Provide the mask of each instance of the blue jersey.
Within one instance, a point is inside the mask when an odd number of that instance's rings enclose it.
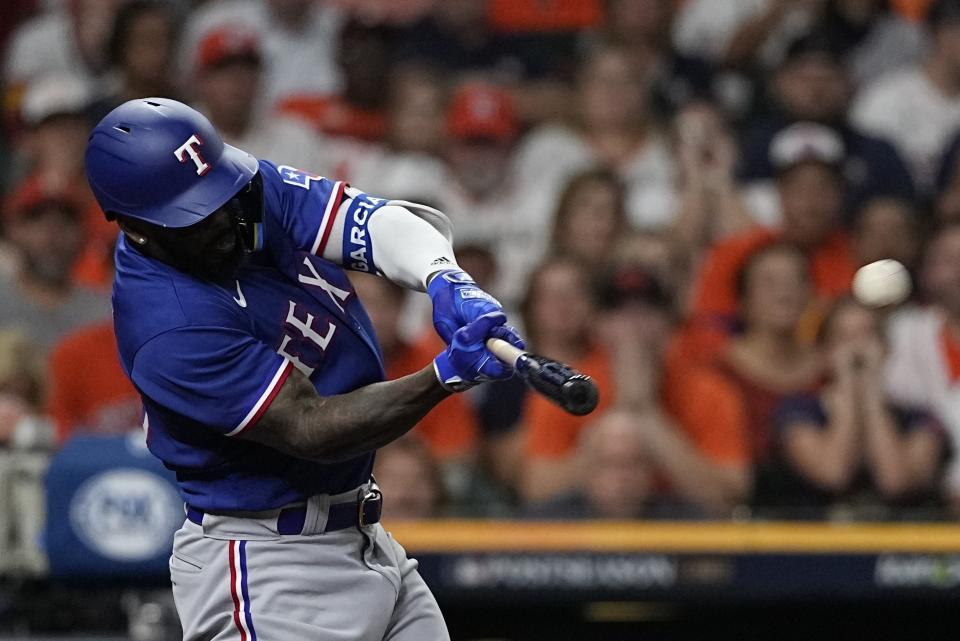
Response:
[[[237,435],[254,428],[294,366],[307,375],[321,396],[345,393],[385,378],[382,359],[371,324],[341,266],[321,258],[336,217],[344,215],[342,262],[352,269],[377,272],[366,224],[384,202],[353,191],[346,197],[343,184],[260,160],[264,191],[263,243],[228,286],[198,279],[132,249],[121,235],[116,254],[117,269],[113,295],[115,328],[123,367],[142,396],[150,451],[176,474],[182,496],[188,504],[210,511],[251,511],[275,508],[320,493],[339,493],[362,484],[370,477],[373,453],[335,464],[321,464],[294,458]]]

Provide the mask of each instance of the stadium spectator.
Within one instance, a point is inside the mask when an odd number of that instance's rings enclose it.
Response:
[[[781,61],[790,41],[808,31],[820,18],[825,0],[687,0],[683,5],[674,27],[673,36],[676,47],[681,53],[698,56],[725,67],[745,67],[753,64],[765,69],[771,69]]]
[[[120,434],[142,428],[143,413],[140,396],[120,366],[112,320],[107,320],[69,333],[52,349],[49,361],[49,391],[46,404],[46,413],[53,419],[56,429],[56,443],[61,445],[74,434]]]
[[[344,20],[343,12],[332,3],[309,0],[225,0],[205,4],[191,14],[186,24],[181,52],[181,68],[191,70],[193,61],[197,59],[200,40],[213,29],[224,24],[242,24],[255,31],[263,44],[264,58],[264,88],[258,98],[267,110],[287,98],[328,96],[338,94],[344,86],[336,55],[339,45],[339,32]]]
[[[558,258],[547,261],[531,278],[531,295],[523,312],[534,349],[551,355],[594,377],[601,392],[600,413],[608,406],[632,412],[634,424],[639,426],[660,480],[680,497],[714,511],[724,506],[709,468],[702,463],[702,457],[661,409],[661,360],[670,330],[670,303],[662,287],[640,267],[624,265],[604,281],[608,284],[598,292],[599,313],[591,316],[583,296],[589,296],[582,269],[568,259]],[[519,492],[528,504],[549,500],[577,488],[575,445],[591,424],[588,417],[572,417],[538,395],[529,395],[522,418],[526,444]]]
[[[25,333],[15,330],[0,330],[0,449],[11,448],[48,448],[53,439],[53,428],[42,412],[44,396],[46,389],[46,375],[41,352]]]
[[[931,302],[930,306],[908,309],[893,316],[890,329],[891,352],[885,369],[886,389],[892,401],[900,405],[923,409],[935,416],[946,429],[951,452],[960,451],[960,401],[956,391],[960,378],[960,225],[952,221],[932,234],[924,257],[918,280],[924,297]],[[955,455],[947,469],[944,488],[952,503],[955,513],[960,507],[960,460]]]
[[[821,19],[813,30],[822,34],[842,58],[854,85],[859,87],[888,71],[917,62],[922,56],[927,46],[926,35],[919,25],[900,16],[891,6],[890,0],[827,0]]]
[[[862,90],[852,106],[851,115],[853,123],[866,131],[890,140],[906,160],[921,196],[932,196],[937,171],[948,142],[960,124],[960,11],[960,0],[935,0],[927,20],[931,31],[932,48],[926,59],[917,65],[890,72]]]
[[[656,451],[651,448],[645,422],[636,415],[628,411],[614,409],[592,420],[579,436],[575,458],[574,477],[569,491],[553,499],[527,506],[525,512],[528,517],[547,519],[667,519],[692,518],[701,515],[698,510],[677,500],[657,486],[656,469],[658,462]]]
[[[362,186],[369,193],[417,202],[435,202],[445,177],[444,155],[447,141],[446,112],[446,79],[432,68],[415,65],[399,65],[390,75],[386,104],[386,138],[383,144],[368,143],[348,138],[327,138],[323,143],[327,176]]]
[[[386,93],[383,89],[388,83],[393,62],[391,55],[394,32],[392,28],[382,25],[368,25],[358,20],[350,20],[341,27],[336,59],[343,76],[343,89],[335,95],[294,95],[279,102],[278,109],[283,113],[301,118],[322,134],[374,142],[381,142],[386,135],[385,102]]]
[[[714,95],[714,70],[711,65],[701,58],[680,53],[673,48],[671,33],[678,3],[668,0],[611,0],[605,3],[606,9],[604,20],[596,35],[604,41],[629,48],[644,67],[650,68],[654,109],[661,119],[668,120],[679,110],[695,100],[710,101]]]
[[[553,229],[550,235],[550,253],[567,255],[587,267],[595,274],[607,264],[616,242],[627,228],[624,209],[624,193],[623,186],[616,174],[606,169],[587,170],[572,177],[560,195],[559,204],[553,219]]]
[[[4,87],[7,94],[6,106],[15,110],[19,108],[23,90],[30,84],[41,78],[52,75],[69,76],[88,83],[92,82],[104,72],[106,64],[106,46],[120,0],[74,0],[70,2],[57,3],[57,7],[40,13],[17,28],[6,51],[4,67]]]
[[[96,101],[89,109],[90,121],[95,123],[117,106],[131,99],[156,96],[174,98],[180,96],[174,77],[174,52],[179,24],[179,17],[173,4],[159,0],[130,0],[119,6],[107,45],[107,63],[111,74],[105,91],[107,95]]]
[[[610,353],[598,342],[593,321],[595,316],[591,286],[587,273],[579,263],[563,258],[548,259],[532,273],[527,284],[528,290],[521,307],[529,345],[534,352],[547,354],[593,377],[600,391],[600,404],[597,411],[601,412],[613,401],[614,391]],[[569,474],[573,464],[572,454],[579,434],[588,422],[588,418],[569,415],[539,395],[527,395],[521,426],[523,437],[523,468],[519,479],[521,495],[528,501],[539,501],[568,490],[574,480]]]
[[[797,123],[778,134],[771,146],[772,161],[777,173],[777,187],[783,213],[783,226],[779,229],[755,229],[718,243],[706,255],[693,285],[691,319],[675,344],[678,353],[671,357],[672,363],[701,360],[715,354],[738,325],[737,275],[752,255],[765,246],[778,242],[792,243],[802,249],[809,259],[813,291],[819,298],[830,300],[849,291],[856,265],[849,237],[840,227],[844,185],[841,170],[844,155],[842,141],[831,129],[811,123]]]
[[[921,22],[926,19],[930,7],[935,0],[890,0],[890,6],[896,13],[905,19],[915,23]]]
[[[943,156],[937,175],[935,192],[932,203],[932,215],[936,224],[944,224],[960,221],[960,170],[960,135],[956,135],[952,140]]]
[[[447,133],[445,125],[446,89],[444,76],[430,67],[410,65],[398,67],[391,75],[390,90],[388,100],[387,143],[392,149],[440,156],[443,152]]]
[[[436,2],[428,16],[404,29],[398,49],[398,59],[407,62],[427,63],[463,80],[481,79],[501,85],[509,90],[516,104],[519,119],[526,124],[568,114],[569,92],[565,85],[576,62],[577,34],[570,29],[575,25],[595,24],[601,14],[598,0],[560,0],[546,4],[533,0],[452,0],[448,2]]]
[[[227,142],[259,157],[278,159],[293,166],[312,172],[321,172],[325,165],[324,145],[312,129],[298,120],[275,113],[270,113],[257,101],[263,87],[262,51],[258,33],[241,24],[217,26],[201,38],[195,63],[194,92],[199,102],[198,108],[205,113]]]
[[[514,164],[514,150],[519,127],[511,95],[498,86],[473,80],[459,87],[451,98],[446,120],[449,142],[446,152],[447,176],[437,187],[435,203],[453,222],[458,243],[477,244],[489,247],[495,252],[500,276],[492,291],[509,307],[514,306],[522,294],[525,278],[541,255],[548,241],[549,216],[554,194],[551,182],[537,183],[520,179]]]
[[[633,415],[633,422],[640,426],[646,448],[656,469],[659,488],[670,492],[689,505],[698,505],[704,512],[723,513],[728,506],[722,483],[715,480],[715,471],[668,415],[665,410],[663,360],[671,327],[673,305],[668,292],[660,282],[640,264],[628,262],[613,265],[600,281],[597,293],[598,312],[595,323],[598,340],[608,350],[612,377],[615,407],[627,410]]]
[[[437,3],[426,17],[406,28],[397,49],[400,60],[424,62],[461,76],[481,76],[493,81],[504,83],[527,81],[549,75],[571,57],[575,42],[564,25],[556,22],[565,18],[554,2],[546,9],[526,0],[506,3],[487,0],[451,0]],[[550,16],[539,22],[536,29],[526,30],[515,21],[529,19],[530,10],[522,17],[525,8]],[[526,34],[553,35],[553,39],[519,38],[515,35],[522,32]],[[586,17],[587,21],[596,19],[598,12],[594,11]]]
[[[738,152],[734,138],[717,109],[706,102],[695,102],[683,109],[674,121],[679,172],[678,193],[679,206],[673,231],[677,251],[689,265],[696,264],[705,249],[716,242],[747,230],[755,224],[735,181],[734,170]]]
[[[856,215],[852,233],[853,251],[857,264],[864,265],[885,258],[895,259],[909,268],[915,267],[919,258],[921,243],[921,232],[918,214],[910,202],[894,198],[880,197],[866,202]]]
[[[90,286],[106,286],[111,272],[112,252],[116,236],[116,229],[107,222],[90,192],[83,169],[83,153],[90,127],[86,114],[93,96],[91,87],[84,81],[68,76],[49,76],[37,80],[28,87],[21,105],[22,120],[26,127],[20,142],[25,174],[18,183],[11,200],[34,200],[42,195],[65,198],[74,202],[81,210],[85,241],[82,255],[75,266],[74,279],[79,283]],[[14,202],[10,206],[14,208],[19,206]]]
[[[383,278],[356,274],[351,280],[372,322],[383,356],[388,379],[395,379],[418,371],[428,364],[443,346],[442,341],[431,329],[422,339],[415,342],[407,342],[401,337],[400,328],[401,313],[404,306],[405,290]],[[420,421],[412,433],[423,440],[428,446],[432,456],[446,463],[468,463],[476,449],[477,428],[475,415],[465,395],[453,395],[440,403]]]
[[[626,187],[626,209],[631,225],[643,228],[663,227],[673,221],[676,209],[674,160],[668,142],[657,126],[649,99],[650,69],[643,68],[625,46],[605,45],[594,49],[585,56],[578,71],[576,100],[577,114],[574,126],[546,124],[535,129],[525,137],[518,151],[518,179],[529,188],[537,186],[554,195],[573,173],[598,165],[607,166],[617,172]]]
[[[925,412],[891,404],[883,388],[883,371],[886,354],[880,316],[849,298],[839,300],[826,316],[820,331],[820,340],[828,370],[828,383],[817,393],[788,397],[775,414],[777,448],[790,474],[786,474],[775,498],[783,508],[825,508],[838,502],[864,516],[886,505],[914,506],[927,502],[936,494],[937,482],[948,452],[941,425]],[[823,513],[818,510],[813,514],[822,517]],[[878,515],[890,515],[881,510]]]
[[[21,105],[21,120],[27,126],[21,140],[23,171],[27,178],[36,180],[39,187],[48,192],[62,191],[86,181],[83,174],[83,153],[90,124],[86,116],[86,110],[94,96],[91,86],[81,80],[68,76],[52,75],[38,79],[28,86]]]
[[[389,489],[390,499],[388,506],[385,500],[383,519],[389,522],[433,518],[441,515],[447,500],[442,479],[440,466],[423,442],[415,437],[407,435],[378,450],[374,468],[374,474],[381,486]]]
[[[598,23],[604,12],[604,2],[600,0],[555,0],[547,4],[537,0],[489,0],[488,13],[494,28],[501,32],[514,33],[549,32],[568,32],[590,28]]]
[[[731,505],[750,498],[754,504],[764,505],[777,502],[771,479],[776,479],[773,419],[775,410],[787,395],[815,391],[821,378],[821,364],[816,349],[798,339],[799,325],[810,300],[811,282],[808,260],[802,250],[792,245],[778,243],[756,251],[739,271],[737,282],[739,309],[743,330],[709,365],[687,369],[680,375],[668,376],[665,391],[667,406],[713,469],[715,480]]]
[[[849,122],[847,114],[852,87],[839,50],[825,35],[814,35],[801,38],[792,43],[783,62],[774,73],[768,86],[774,105],[773,114],[745,131],[742,162],[739,172],[739,180],[746,184],[750,206],[762,220],[775,223],[779,221],[782,213],[773,180],[776,171],[772,163],[771,146],[777,135],[792,124],[805,121],[815,122],[832,129],[842,140],[846,154],[843,163],[843,174],[847,184],[846,200],[848,212],[857,209],[868,199],[881,195],[890,195],[910,199],[915,195],[910,172],[893,146],[886,140],[867,135]]]
[[[83,248],[83,229],[80,206],[75,202],[58,197],[51,198],[37,191],[28,198],[24,197],[8,208],[5,224],[10,245],[18,252],[18,269],[14,275],[0,277],[0,327],[17,329],[25,333],[45,352],[70,330],[110,317],[110,302],[106,294],[75,285],[71,280],[71,271]]]

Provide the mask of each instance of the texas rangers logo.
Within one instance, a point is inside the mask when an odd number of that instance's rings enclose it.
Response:
[[[174,151],[174,155],[181,163],[185,163],[188,158],[193,161],[196,167],[196,172],[198,176],[203,176],[209,171],[211,167],[202,156],[199,148],[204,144],[202,139],[196,134],[192,134],[183,144]]]
[[[309,190],[311,185],[311,181],[318,181],[322,180],[322,176],[309,174],[302,170],[290,166],[280,165],[277,169],[283,181],[288,184]]]

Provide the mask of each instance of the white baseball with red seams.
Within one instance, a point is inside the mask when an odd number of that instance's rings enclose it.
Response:
[[[852,288],[854,296],[860,303],[872,307],[882,307],[901,303],[909,297],[912,288],[910,275],[904,265],[894,259],[882,259],[861,267],[856,273],[853,280]]]

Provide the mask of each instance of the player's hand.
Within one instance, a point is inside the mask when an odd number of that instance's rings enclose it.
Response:
[[[510,378],[513,374],[513,368],[501,362],[486,348],[485,343],[488,338],[499,338],[523,349],[523,343],[514,329],[504,325],[506,318],[502,312],[491,312],[480,317],[454,332],[449,347],[434,359],[434,368],[441,385],[449,391],[462,391],[481,382]]]
[[[439,272],[433,277],[428,286],[427,292],[433,302],[433,323],[437,332],[447,345],[450,345],[455,332],[484,315],[492,313],[503,313],[502,306],[493,296],[481,289],[467,273],[458,269],[452,269]]]

